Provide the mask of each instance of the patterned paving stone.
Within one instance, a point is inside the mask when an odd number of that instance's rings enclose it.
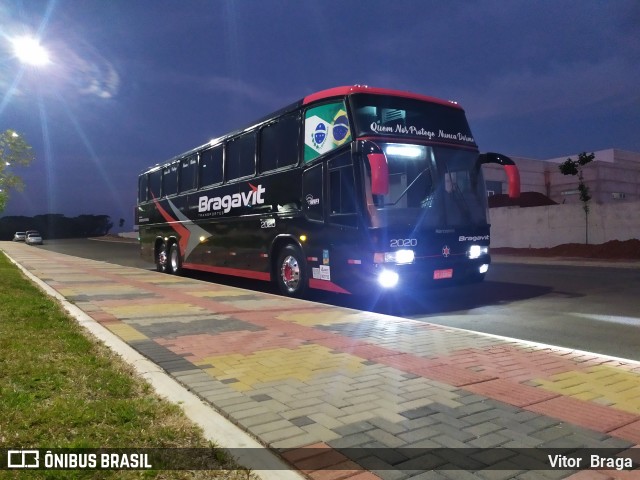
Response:
[[[180,317],[179,321],[149,322],[138,322],[132,319],[128,323],[151,338],[175,339],[189,335],[195,335],[206,334],[215,335],[227,332],[250,331],[260,331],[264,328],[230,317],[208,316],[184,317]]]
[[[297,448],[316,444],[329,451],[322,453],[347,470],[305,470],[312,479],[341,479],[459,478],[447,470],[419,472],[417,455],[398,456],[398,449],[414,447],[423,449],[479,447],[491,452],[528,447],[596,447],[627,448],[640,443],[640,368],[598,356],[552,348],[542,348],[389,316],[326,306],[145,271],[124,268],[27,248],[22,256],[33,271],[60,291],[78,301],[78,306],[262,441],[275,447]],[[473,478],[530,478],[505,456],[470,460],[507,469],[477,472]],[[372,468],[394,468],[365,472],[354,461],[363,460],[364,448],[382,449],[368,457]],[[350,447],[359,447],[360,455],[335,457],[334,451]],[[456,460],[445,455],[439,460],[444,466]],[[20,245],[9,246],[16,256],[21,254]],[[539,478],[562,478],[549,473]]]
[[[563,395],[572,397],[581,400],[597,400],[600,405],[604,404],[631,413],[640,414],[640,375],[605,365],[600,365],[580,371],[572,371],[537,380],[540,388]]]
[[[195,366],[190,362],[184,359],[184,357],[180,356],[150,340],[144,341],[132,341],[131,343],[134,348],[155,363],[169,371],[169,368],[165,367],[170,365],[170,372],[175,372],[193,370]]]

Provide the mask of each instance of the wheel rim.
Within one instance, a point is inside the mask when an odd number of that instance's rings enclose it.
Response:
[[[284,260],[281,267],[281,278],[283,283],[287,289],[291,292],[295,291],[299,287],[300,281],[300,267],[298,262],[296,258],[289,255]]]
[[[163,248],[159,251],[158,256],[158,263],[160,267],[166,267],[167,263],[167,255],[166,250]]]

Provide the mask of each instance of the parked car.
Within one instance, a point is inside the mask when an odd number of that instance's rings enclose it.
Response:
[[[15,232],[13,239],[14,242],[23,241],[25,241],[26,237],[26,232]]]
[[[41,245],[43,244],[43,240],[41,235],[38,232],[32,231],[31,232],[27,234],[25,242],[29,245]]]

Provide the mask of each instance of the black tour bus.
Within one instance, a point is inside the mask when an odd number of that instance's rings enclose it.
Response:
[[[326,90],[308,96],[243,129],[231,133],[146,170],[139,176],[136,214],[142,257],[155,263],[158,271],[178,274],[185,268],[276,282],[283,295],[301,296],[307,288],[344,293],[365,293],[380,289],[397,289],[420,284],[481,281],[490,265],[487,197],[481,166],[486,163],[503,164],[509,183],[509,196],[518,197],[520,187],[518,169],[508,157],[493,153],[479,153],[462,108],[455,103],[414,93],[349,85]]]

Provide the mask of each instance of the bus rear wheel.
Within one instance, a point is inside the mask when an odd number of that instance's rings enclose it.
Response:
[[[155,261],[157,271],[162,273],[166,273],[168,268],[168,257],[167,246],[166,242],[162,242],[158,247],[156,252]]]
[[[169,251],[168,266],[169,273],[177,275],[181,274],[182,268],[182,263],[178,244],[174,242],[171,246]]]
[[[293,297],[299,297],[303,295],[307,288],[306,265],[301,250],[296,246],[292,245],[288,245],[279,252],[276,268],[276,280],[279,289],[282,294]]]

